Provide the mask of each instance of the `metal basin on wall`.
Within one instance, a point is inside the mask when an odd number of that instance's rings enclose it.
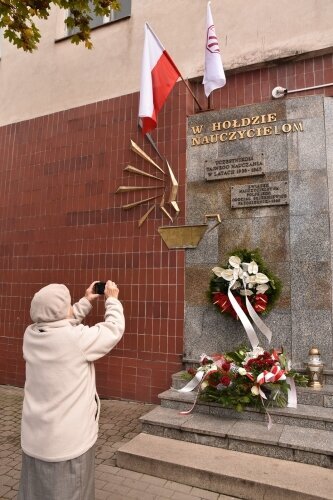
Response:
[[[158,232],[169,249],[184,248],[196,248],[208,228],[208,224],[197,224],[199,225],[179,226],[163,226],[158,228]]]

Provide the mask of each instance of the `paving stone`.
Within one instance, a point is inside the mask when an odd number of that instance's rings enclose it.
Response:
[[[143,491],[139,491],[136,489],[132,489],[127,494],[129,498],[144,500],[155,500],[156,498],[156,496],[145,491],[144,496],[144,498],[142,492]]]
[[[221,494],[220,496],[219,494],[218,500],[239,500],[235,497],[233,497]]]
[[[122,484],[118,484],[113,482],[111,483],[107,483],[104,488],[105,492],[106,491],[112,492],[112,496],[114,493],[117,494],[127,495],[130,490],[130,488]]]
[[[191,494],[196,495],[203,499],[212,500],[217,500],[219,496],[219,494],[214,492],[209,492],[211,491],[204,490],[197,488],[192,488]]]
[[[167,481],[167,482],[165,485],[166,488],[169,488],[177,492],[184,493],[189,493],[192,489],[192,487],[188,485],[186,485],[171,481]]]
[[[9,476],[5,476],[0,478],[0,484],[2,484],[6,486],[13,487],[13,486],[18,484],[19,482],[19,480],[11,477]]]
[[[157,500],[168,500],[168,497],[162,496],[154,496],[154,499]]]
[[[108,491],[96,490],[95,493],[95,500],[109,500],[110,498],[110,492]]]
[[[133,471],[125,469],[120,469],[118,475],[119,476],[131,479],[139,479],[142,477],[142,473],[140,473]]]
[[[103,489],[104,485],[105,486],[106,483],[107,482],[100,479],[97,479],[95,476],[95,485],[96,489]]]
[[[146,474],[143,474],[141,479],[142,479],[143,482],[146,482],[153,485],[165,485],[167,482],[167,480],[162,478],[160,478]]]
[[[96,470],[99,474],[100,473],[117,474],[121,469],[117,467],[112,467],[102,464],[96,468]]]
[[[114,452],[110,451],[112,452],[105,452],[107,451],[99,453],[96,454],[96,458],[105,459],[107,459],[113,456]]]
[[[141,478],[137,480],[133,479],[129,482],[129,486],[134,490],[136,490],[141,496],[141,497],[143,496],[142,492],[147,490],[149,486],[149,483],[145,482],[142,481]]]
[[[0,476],[4,474],[8,474],[7,473],[10,469],[10,467],[5,465],[1,465],[0,468]]]
[[[13,499],[17,497],[17,491],[13,490],[11,490],[7,492],[3,498],[5,499],[3,500],[9,500]]]
[[[13,469],[9,471],[8,471],[7,475],[8,475],[16,479],[19,479],[20,477],[20,471]]]
[[[0,498],[4,497],[4,496],[7,492],[11,490],[11,487],[9,486],[4,485],[0,485]]]
[[[146,491],[148,492],[146,493],[150,493],[157,496],[162,496],[166,498],[171,498],[174,492],[171,490],[167,490],[167,489],[160,486],[154,485],[149,485]]]
[[[195,496],[191,494],[186,494],[178,492],[175,492],[172,496],[171,498],[175,500],[188,500],[189,498],[194,500],[198,499],[199,500],[200,498],[199,496]]]
[[[116,466],[117,464],[116,458],[114,457],[115,458],[111,458],[109,459],[103,460],[103,463],[110,466]]]

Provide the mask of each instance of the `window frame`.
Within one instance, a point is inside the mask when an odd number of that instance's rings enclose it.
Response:
[[[132,14],[132,0],[122,0],[122,3],[127,3],[125,10],[126,13],[121,17],[117,17],[121,11],[116,11],[118,10],[111,9],[110,16],[99,16],[97,17],[103,18],[103,22],[91,27],[91,31],[113,24],[117,22],[125,20],[130,18]],[[78,31],[71,30],[67,28],[65,23],[65,36],[61,39],[66,39],[72,37]],[[90,21],[93,23],[97,16]],[[94,11],[90,15],[95,16]]]

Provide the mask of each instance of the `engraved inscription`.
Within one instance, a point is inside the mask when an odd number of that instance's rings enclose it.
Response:
[[[288,185],[288,181],[278,181],[276,182],[267,182],[255,184],[232,186],[231,191],[231,208],[255,207],[258,206],[281,205],[285,205],[289,203]]]
[[[250,154],[237,157],[229,157],[219,158],[215,160],[205,160],[205,178],[207,181],[216,180],[227,178],[260,175],[264,175],[264,154],[262,153],[258,155],[254,155]]]

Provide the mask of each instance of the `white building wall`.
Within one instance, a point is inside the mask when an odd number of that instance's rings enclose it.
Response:
[[[64,12],[54,8],[49,19],[41,22],[42,38],[38,51],[32,54],[25,53],[3,40],[1,44],[0,79],[0,96],[1,100],[0,125],[6,124],[134,92],[139,90],[144,21],[148,21],[176,63],[185,78],[191,78],[203,75],[205,31],[206,0],[132,0],[132,13],[131,18],[93,30],[92,37],[94,48],[90,51],[81,46],[74,46],[68,39],[55,43],[64,33]],[[333,0],[262,0],[211,0],[214,21],[222,50],[225,69],[234,69],[271,60],[333,47]]]

